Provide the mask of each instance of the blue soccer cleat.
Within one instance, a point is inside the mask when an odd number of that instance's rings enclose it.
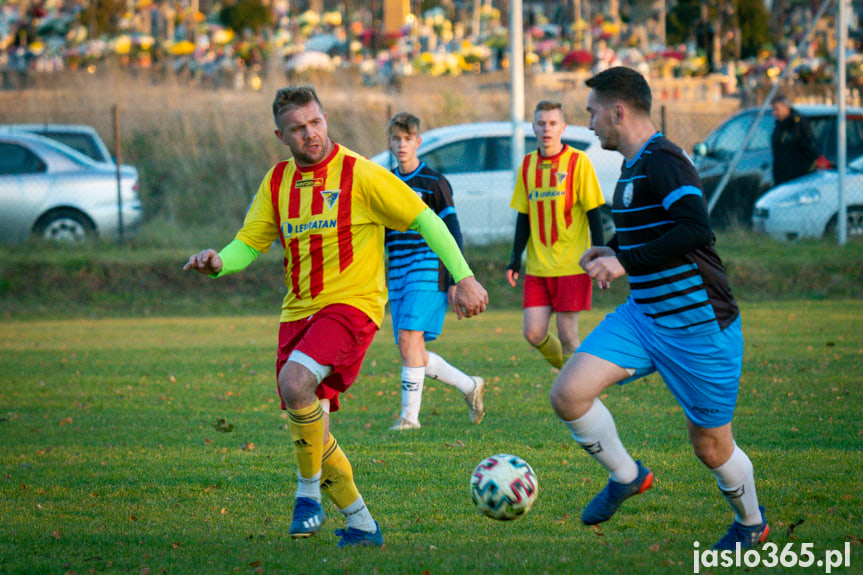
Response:
[[[735,550],[737,543],[740,543],[742,549],[750,549],[766,541],[768,537],[770,529],[765,517],[765,507],[759,506],[762,521],[760,524],[752,526],[746,526],[734,521],[723,538],[713,546],[713,550]]]
[[[609,520],[624,501],[633,496],[642,493],[653,486],[654,474],[637,460],[638,475],[634,481],[628,484],[623,484],[610,480],[605,488],[593,498],[582,513],[582,522],[587,525],[594,525]]]
[[[319,532],[325,519],[325,514],[321,504],[312,498],[302,497],[297,497],[295,503],[292,520],[290,528],[290,535],[294,538],[302,538],[314,536]]]
[[[381,529],[379,523],[375,520],[376,532],[363,531],[352,527],[345,529],[339,529],[335,530],[335,534],[341,538],[338,544],[338,548],[353,546],[377,546],[379,547],[383,545],[383,538]]]

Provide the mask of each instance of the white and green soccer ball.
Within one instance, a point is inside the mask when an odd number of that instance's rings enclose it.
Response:
[[[498,454],[489,457],[478,464],[473,472],[470,483],[470,494],[479,511],[488,517],[498,520],[513,520],[528,512],[536,500],[538,493],[538,482],[535,472],[527,462],[518,456],[507,454]]]

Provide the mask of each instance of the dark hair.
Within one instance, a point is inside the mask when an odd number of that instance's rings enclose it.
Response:
[[[420,119],[416,116],[407,112],[402,112],[395,115],[389,122],[387,132],[390,137],[396,128],[409,134],[419,134],[420,130]]]
[[[564,122],[565,120],[565,115],[563,111],[563,105],[561,102],[549,100],[542,100],[537,103],[534,113],[535,114],[538,112],[543,111],[560,110],[562,116],[564,116]]]
[[[605,70],[585,81],[586,86],[594,90],[601,100],[617,100],[625,102],[634,108],[639,109],[649,114],[651,109],[652,101],[652,96],[650,88],[644,76],[635,70],[622,66],[617,66]]]
[[[274,119],[277,127],[281,128],[280,120],[283,113],[288,109],[294,107],[302,107],[314,102],[323,110],[323,107],[319,99],[313,86],[307,85],[302,86],[282,88],[277,91],[272,106]]]
[[[791,102],[788,96],[782,93],[778,93],[772,98],[771,104],[783,104],[791,108]]]

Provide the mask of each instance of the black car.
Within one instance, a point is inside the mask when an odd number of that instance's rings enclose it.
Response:
[[[775,121],[769,109],[761,119],[748,145],[713,210],[710,216],[715,227],[725,227],[732,225],[750,226],[755,201],[773,186],[771,136]],[[703,141],[694,146],[694,162],[700,176],[708,203],[727,170],[758,113],[758,107],[739,112],[724,122]],[[808,119],[820,154],[817,165],[821,169],[834,168],[837,158],[837,107],[824,105],[795,105],[794,109]],[[846,110],[847,126],[847,158],[854,158],[863,154],[863,108],[849,106]]]

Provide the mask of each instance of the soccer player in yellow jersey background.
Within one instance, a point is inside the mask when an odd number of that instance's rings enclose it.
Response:
[[[354,482],[351,465],[330,431],[329,413],[339,410],[339,396],[354,382],[366,353],[383,318],[387,296],[384,259],[384,228],[418,231],[443,262],[456,283],[454,306],[460,319],[484,312],[489,296],[476,280],[444,222],[409,187],[387,170],[329,139],[327,117],[313,87],[305,86],[279,89],[273,103],[276,137],[291,150],[293,158],[277,163],[264,177],[244,223],[232,242],[219,252],[209,248],[192,255],[182,269],[217,277],[243,270],[278,240],[282,243],[287,293],[282,304],[276,364],[278,391],[289,416],[289,426],[298,466],[296,497],[289,534],[296,539],[317,535],[325,518],[320,496],[325,493],[345,517],[347,528],[336,530],[340,546],[382,546],[383,538],[379,523],[373,519]]]
[[[559,370],[580,343],[578,327],[579,313],[590,309],[592,293],[591,281],[578,262],[581,253],[592,245],[603,245],[602,228],[599,208],[605,203],[594,168],[587,154],[562,142],[566,124],[562,103],[543,100],[536,105],[533,122],[538,148],[524,156],[515,185],[511,206],[518,212],[511,259],[507,272],[507,280],[514,288],[519,275],[523,250],[527,247],[526,265],[523,296],[523,333],[528,342],[539,350],[547,361]],[[556,313],[557,337],[548,330],[552,313]]]

